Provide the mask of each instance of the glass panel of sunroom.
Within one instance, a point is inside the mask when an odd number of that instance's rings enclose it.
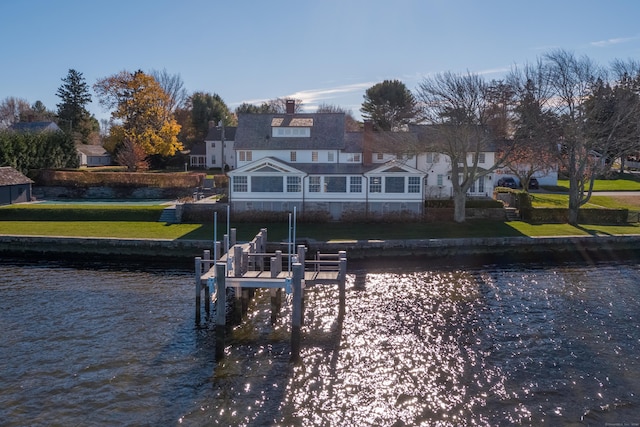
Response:
[[[280,176],[254,176],[251,180],[251,192],[283,192],[283,178]]]

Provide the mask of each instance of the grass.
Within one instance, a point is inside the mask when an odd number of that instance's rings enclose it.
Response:
[[[27,204],[0,207],[0,234],[103,237],[146,239],[213,240],[214,224],[168,224],[157,222],[164,206],[80,205],[56,205]],[[575,227],[565,224],[547,224],[535,225],[519,221],[506,222],[470,220],[462,224],[450,222],[424,223],[326,223],[320,224],[298,223],[296,233],[297,238],[336,241],[361,240],[467,238],[485,237],[609,235],[640,234],[640,226],[636,224],[617,226],[584,225]],[[231,227],[237,229],[238,241],[250,241],[261,228],[267,227],[269,241],[287,241],[289,231],[286,223],[232,223]],[[595,195],[588,206],[609,208],[622,207],[634,212],[640,212],[640,196],[599,196]],[[567,207],[567,194],[537,194],[532,194],[534,207]],[[226,232],[226,223],[218,223],[218,241]]]
[[[505,222],[487,221],[469,221],[463,224],[447,223],[361,224],[298,224],[295,237],[302,239],[328,240],[333,242],[353,240],[419,239],[469,238],[486,237],[511,237],[526,236],[533,237],[552,236],[611,235],[640,234],[640,225],[609,226],[587,225],[576,227],[565,224],[550,224],[534,225],[520,221]],[[102,237],[146,239],[213,240],[214,230],[212,224],[166,224],[158,222],[102,221],[0,221],[0,234],[93,237]],[[231,227],[237,229],[237,240],[242,241],[250,241],[260,229],[267,227],[269,241],[287,241],[288,235],[287,224],[273,223],[274,224],[232,223]],[[221,240],[226,231],[226,226],[219,223],[217,240]]]
[[[640,191],[640,181],[635,175],[625,174],[616,179],[608,180],[595,180],[594,185],[594,191]],[[560,191],[569,191],[569,181],[565,180],[559,179],[555,190]]]

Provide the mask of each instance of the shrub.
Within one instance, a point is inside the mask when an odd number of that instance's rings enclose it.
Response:
[[[38,172],[34,177],[35,185],[46,186],[91,187],[148,187],[171,188],[194,188],[202,186],[205,175],[204,173],[146,173],[112,172],[70,171],[45,169]]]

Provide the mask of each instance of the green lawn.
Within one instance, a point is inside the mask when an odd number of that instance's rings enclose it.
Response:
[[[633,175],[625,174],[621,178],[610,180],[595,180],[594,185],[594,191],[640,191],[640,181]],[[554,190],[560,190],[569,191],[569,181],[559,179],[557,185],[558,187]]]
[[[163,206],[58,205],[25,204],[0,207],[0,234],[128,238],[212,240],[214,232],[213,224],[168,224],[157,222]],[[415,239],[471,238],[475,237],[554,236],[601,234],[640,234],[640,227],[636,224],[621,226],[589,226],[573,227],[567,224],[550,224],[534,225],[519,221],[507,222],[470,220],[463,224],[449,222],[427,223],[330,223],[315,224],[298,223],[296,233],[298,239],[308,238],[322,241]],[[231,227],[237,229],[237,240],[250,241],[261,228],[267,227],[269,241],[287,241],[289,233],[286,223],[232,223]],[[624,207],[633,212],[640,212],[640,196],[594,196],[588,207]],[[533,206],[562,207],[567,205],[567,196],[560,194],[545,194],[535,193]],[[217,232],[217,240],[223,240],[227,223],[219,222]]]
[[[464,224],[444,223],[392,224],[298,224],[296,234],[298,239],[309,238],[322,241],[405,239],[496,237],[507,237],[528,236],[532,237],[600,234],[607,235],[640,234],[640,225],[608,226],[584,225],[580,227],[573,227],[567,224],[550,224],[534,225],[520,221],[505,222],[487,221],[470,221]],[[98,221],[0,221],[0,234],[62,236],[166,239],[213,240],[213,224],[167,224],[156,222]],[[267,228],[269,241],[286,241],[288,237],[287,224],[274,223],[272,224],[232,223],[231,227],[237,229],[237,240],[242,241],[250,241],[261,228]],[[226,225],[218,224],[217,237],[221,242],[226,231]]]

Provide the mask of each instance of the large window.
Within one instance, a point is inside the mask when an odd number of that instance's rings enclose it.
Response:
[[[321,177],[319,176],[312,176],[310,177],[309,178],[309,192],[320,192],[321,188]]]
[[[354,177],[350,177],[350,190],[348,190],[352,193],[361,193],[362,191],[362,177],[356,176],[352,176]]]
[[[484,176],[481,176],[478,180],[478,192],[483,193],[481,192],[485,192],[485,182]]]
[[[281,176],[254,176],[251,180],[251,192],[283,192],[283,180]]]
[[[420,177],[408,177],[408,193],[420,193]]]
[[[347,158],[347,162],[352,163],[360,163],[361,161],[361,157],[360,153],[352,153],[354,154],[350,154]]]
[[[252,152],[250,151],[239,151],[239,161],[243,162],[244,161],[252,161]]]
[[[382,178],[380,177],[372,177],[370,178],[369,187],[369,192],[372,193],[381,193],[382,191]]]
[[[346,193],[346,176],[325,176],[324,178],[325,192],[340,193]]]
[[[405,193],[405,177],[385,177],[385,193]]]
[[[248,190],[248,177],[246,176],[234,176],[233,179],[233,191],[236,192],[247,192]]]
[[[288,176],[287,179],[287,192],[300,192],[301,190],[301,178],[297,176]]]

